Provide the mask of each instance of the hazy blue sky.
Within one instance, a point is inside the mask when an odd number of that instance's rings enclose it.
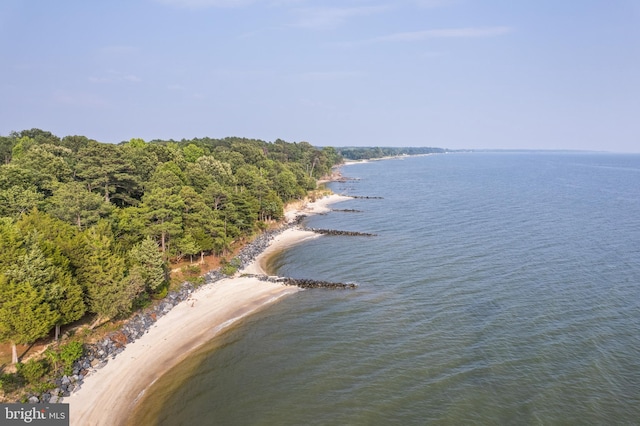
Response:
[[[0,134],[36,127],[60,136],[80,134],[105,142],[118,142],[138,136],[145,139],[241,136],[268,140],[307,141],[315,145],[436,146],[450,148],[558,148],[640,152],[640,0],[316,0],[1,0],[0,5]]]

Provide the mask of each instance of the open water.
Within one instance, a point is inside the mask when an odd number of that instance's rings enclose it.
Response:
[[[322,236],[279,254],[270,266],[279,275],[358,283],[358,290],[308,290],[289,297],[242,322],[158,383],[151,399],[160,410],[144,422],[171,425],[360,425],[489,424],[493,425],[640,424],[640,155],[585,153],[519,152],[515,153],[460,153],[389,160],[344,166],[342,174],[358,180],[329,185],[335,192],[383,199],[355,199],[332,205],[333,209],[355,209],[361,212],[335,212],[307,219],[306,226],[375,233],[376,237]]]

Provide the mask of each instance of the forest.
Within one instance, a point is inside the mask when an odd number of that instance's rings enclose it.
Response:
[[[49,335],[58,336],[61,327],[92,314],[96,324],[124,315],[167,292],[169,261],[209,254],[225,256],[234,245],[282,218],[284,203],[303,197],[316,186],[316,180],[342,161],[340,153],[332,147],[317,148],[306,142],[266,141],[233,137],[221,139],[200,138],[178,141],[133,139],[119,144],[101,143],[84,136],[57,136],[41,129],[31,129],[0,136],[0,342],[13,345],[13,363],[17,361],[16,344],[26,345]]]

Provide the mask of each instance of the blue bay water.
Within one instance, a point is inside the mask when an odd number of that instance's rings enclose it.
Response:
[[[493,424],[638,424],[640,417],[640,155],[535,153],[463,153],[388,160],[344,166],[342,172],[355,180],[330,185],[334,192],[382,199],[354,199],[333,205],[333,209],[358,209],[359,213],[334,212],[308,218],[306,226],[375,233],[377,237],[345,237],[323,236],[283,252],[272,260],[272,268],[280,275],[359,283],[358,290],[311,290],[298,293],[245,320],[168,377],[175,385],[161,384],[152,392],[162,404],[157,424],[292,425]]]

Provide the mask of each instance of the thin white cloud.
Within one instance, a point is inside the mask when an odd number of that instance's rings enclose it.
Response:
[[[260,0],[156,0],[157,2],[180,8],[194,9],[198,9],[214,7],[225,8],[242,7],[254,3]]]
[[[95,50],[93,54],[96,61],[106,68],[113,67],[118,67],[112,64],[125,64],[135,60],[140,54],[140,49],[137,47],[129,45],[107,45],[109,46],[104,46]]]
[[[336,105],[311,99],[306,98],[302,98],[297,101],[302,107],[306,108],[310,108],[318,110],[321,110],[325,112],[332,112],[337,110]]]
[[[99,54],[103,55],[116,56],[129,55],[137,53],[140,50],[136,47],[128,45],[112,45],[110,46],[106,46],[99,49]]]
[[[205,93],[200,92],[191,92],[191,89],[183,85],[179,84],[170,84],[166,86],[167,91],[168,90],[184,99],[206,99]]]
[[[269,3],[270,6],[275,7],[282,7],[301,4],[306,2],[308,0],[271,0]]]
[[[436,8],[449,6],[459,2],[459,0],[413,0],[414,4],[421,8]]]
[[[89,82],[97,84],[101,84],[123,82],[138,83],[142,81],[141,78],[133,74],[127,74],[111,70],[107,71],[106,75],[96,76],[92,76],[88,78]]]
[[[88,78],[89,82],[99,84],[104,83],[108,83],[112,81],[112,79],[111,78],[103,77],[95,77],[93,76]]]
[[[353,71],[313,71],[299,74],[298,77],[304,80],[311,81],[331,81],[347,79],[357,77],[362,75],[362,73]]]
[[[143,81],[138,77],[135,75],[129,74],[127,75],[122,76],[122,79],[126,81],[137,83]]]
[[[90,93],[82,92],[72,92],[64,90],[57,90],[52,93],[52,99],[56,104],[79,107],[89,107],[93,108],[98,107],[103,107],[107,105],[107,102],[103,99],[96,96]]]
[[[185,87],[179,84],[170,84],[172,85],[168,85],[167,88],[168,90],[179,91],[185,90]]]
[[[427,51],[419,54],[418,55],[419,57],[426,58],[437,58],[442,57],[446,55],[444,52],[432,51]]]
[[[480,27],[452,28],[425,30],[408,32],[400,32],[358,41],[344,42],[335,44],[336,46],[348,48],[387,42],[417,42],[432,39],[455,38],[484,38],[501,36],[513,32],[513,28],[506,26],[498,26],[494,27]]]
[[[472,38],[493,37],[503,35],[513,31],[512,27],[500,26],[498,27],[477,27],[459,28],[437,29],[396,33],[371,39],[372,42],[405,42],[418,41],[435,38]]]
[[[331,8],[325,8],[319,7],[295,9],[294,12],[297,16],[297,20],[292,26],[309,29],[331,29],[341,25],[351,18],[359,16],[363,16],[381,13],[389,9],[389,6],[363,6],[365,7]]]

